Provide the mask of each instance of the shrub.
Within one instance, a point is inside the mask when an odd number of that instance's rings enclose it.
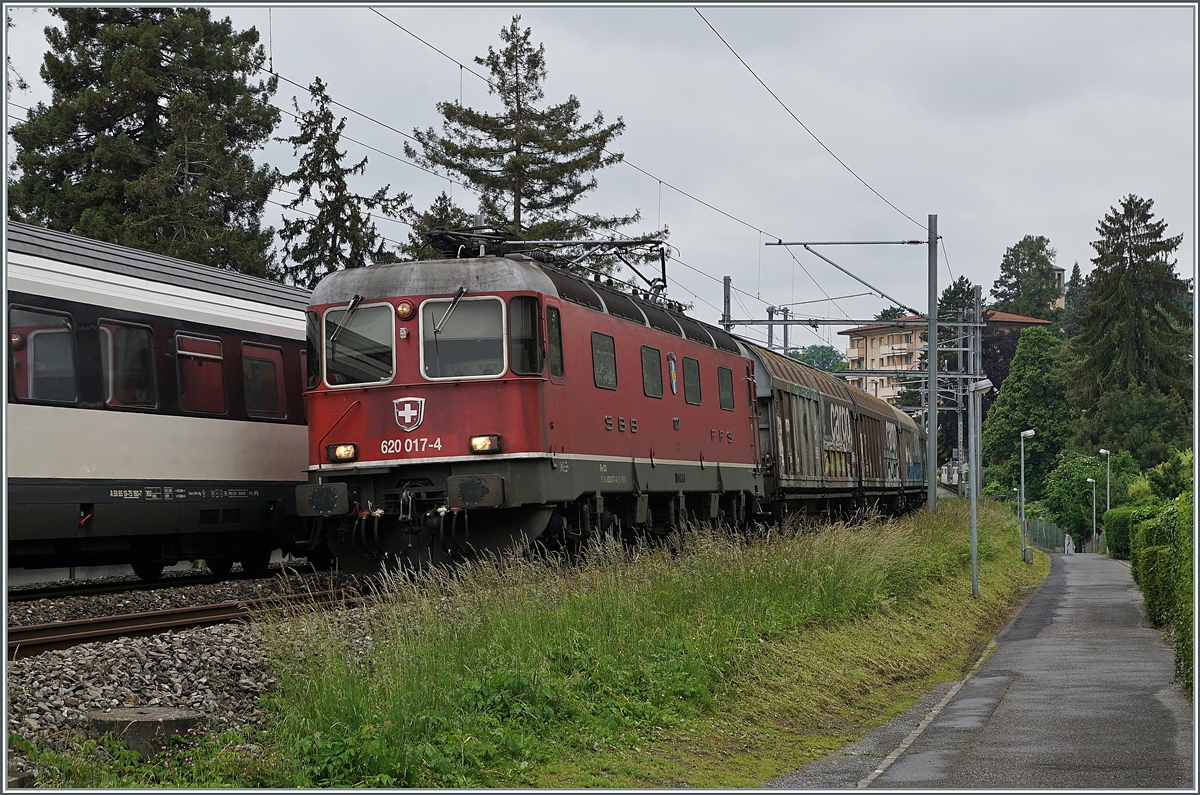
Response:
[[[1131,572],[1136,583],[1144,586],[1142,552],[1151,546],[1162,546],[1170,544],[1170,533],[1162,527],[1163,505],[1157,504],[1137,509],[1132,516],[1133,528],[1130,549]]]
[[[1194,494],[1189,490],[1175,500],[1176,521],[1178,530],[1175,548],[1175,564],[1176,578],[1174,592],[1175,601],[1174,620],[1175,652],[1175,675],[1190,695],[1193,691],[1193,628],[1194,624],[1193,589],[1194,576],[1193,565],[1193,537],[1194,533],[1193,512]]]
[[[1111,557],[1128,560],[1130,556],[1131,533],[1133,522],[1133,518],[1136,508],[1132,506],[1113,508],[1103,515],[1103,523],[1108,550]]]
[[[1174,611],[1175,593],[1174,563],[1171,548],[1163,545],[1145,547],[1141,552],[1141,582],[1145,600],[1145,609],[1148,620],[1155,626],[1161,627],[1169,624]]]

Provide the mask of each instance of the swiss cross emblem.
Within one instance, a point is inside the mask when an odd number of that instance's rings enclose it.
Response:
[[[421,425],[423,418],[425,402],[424,398],[410,398],[397,399],[393,401],[395,421],[400,429],[407,432],[411,432]]]

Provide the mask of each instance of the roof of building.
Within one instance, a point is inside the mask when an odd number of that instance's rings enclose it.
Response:
[[[1048,325],[1051,321],[1011,313],[983,308],[987,317],[987,322],[1010,325]],[[840,335],[860,334],[871,331],[893,328],[907,328],[899,326],[895,326],[885,320],[877,324],[866,325],[836,332]],[[899,321],[920,321],[926,318],[916,315],[906,315],[895,319]]]

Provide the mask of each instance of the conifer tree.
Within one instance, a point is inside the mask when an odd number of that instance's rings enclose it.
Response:
[[[273,229],[261,227],[262,212],[275,180],[271,166],[256,166],[250,153],[267,141],[280,115],[268,102],[276,87],[276,78],[250,82],[266,60],[255,29],[235,33],[228,17],[216,22],[204,8],[57,8],[50,11],[66,25],[44,29],[50,46],[39,73],[54,93],[50,104],[40,103],[9,131],[17,147],[9,187],[9,217],[66,232],[265,276],[272,261]]]
[[[404,214],[404,219],[411,227],[407,242],[400,245],[400,255],[407,260],[417,260],[440,259],[445,255],[429,244],[426,236],[432,229],[459,229],[471,226],[474,219],[464,210],[457,205],[444,190],[434,201],[428,210],[420,213],[410,207]]]
[[[281,140],[291,143],[300,160],[297,170],[281,178],[284,185],[297,185],[298,196],[286,206],[294,211],[311,201],[316,213],[284,221],[280,236],[284,242],[285,261],[279,270],[287,281],[308,288],[314,287],[323,276],[338,270],[397,260],[395,253],[386,249],[384,240],[372,219],[371,212],[377,211],[386,216],[397,217],[408,207],[409,195],[405,193],[389,196],[390,184],[367,197],[350,191],[348,177],[363,174],[368,161],[366,157],[353,166],[342,165],[346,152],[338,150],[346,118],[335,121],[325,85],[318,76],[309,87],[314,109],[302,112],[295,98],[293,103],[299,118],[299,134]]]
[[[1055,320],[1056,314],[1055,303],[1059,296],[1054,268],[1055,250],[1049,247],[1048,237],[1027,235],[1006,250],[1001,262],[1000,273],[991,290],[992,300],[991,309],[1047,320]]]
[[[1063,329],[1066,337],[1070,339],[1076,337],[1080,332],[1079,319],[1086,304],[1086,298],[1084,288],[1085,283],[1077,261],[1072,270],[1071,276],[1065,286],[1064,297]]]
[[[611,232],[640,221],[640,211],[618,217],[576,212],[576,204],[597,187],[595,172],[622,161],[623,155],[606,149],[625,130],[622,119],[607,124],[599,111],[590,121],[581,121],[579,100],[572,94],[562,103],[541,108],[546,70],[544,45],[532,46],[530,28],[521,29],[519,14],[499,33],[504,48],[498,52],[489,45],[487,58],[476,57],[474,62],[489,69],[491,94],[498,98],[503,108],[496,114],[480,111],[449,101],[436,105],[444,120],[441,136],[432,129],[413,131],[421,150],[406,144],[405,153],[426,165],[459,175],[481,193],[480,208],[485,222],[527,239],[581,239],[602,232]]]
[[[1084,295],[1087,302],[1079,317],[1080,334],[1071,342],[1079,365],[1073,371],[1083,407],[1089,409],[1104,392],[1140,384],[1155,392],[1173,391],[1190,404],[1191,392],[1191,367],[1188,357],[1191,347],[1192,322],[1188,308],[1191,303],[1189,284],[1175,275],[1173,255],[1183,236],[1165,237],[1166,221],[1154,220],[1153,201],[1130,194],[1104,216],[1097,228],[1100,238],[1091,244],[1096,251],[1095,268],[1085,284]]]

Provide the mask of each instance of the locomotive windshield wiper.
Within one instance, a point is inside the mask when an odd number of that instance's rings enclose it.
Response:
[[[362,299],[361,295],[355,294],[350,301],[342,318],[338,321],[335,329],[330,337],[329,342],[333,343],[342,329],[349,323],[356,311]]]
[[[457,291],[450,305],[445,313],[435,326],[434,331],[435,335],[440,333],[445,324],[467,291],[466,286],[461,286]]]

